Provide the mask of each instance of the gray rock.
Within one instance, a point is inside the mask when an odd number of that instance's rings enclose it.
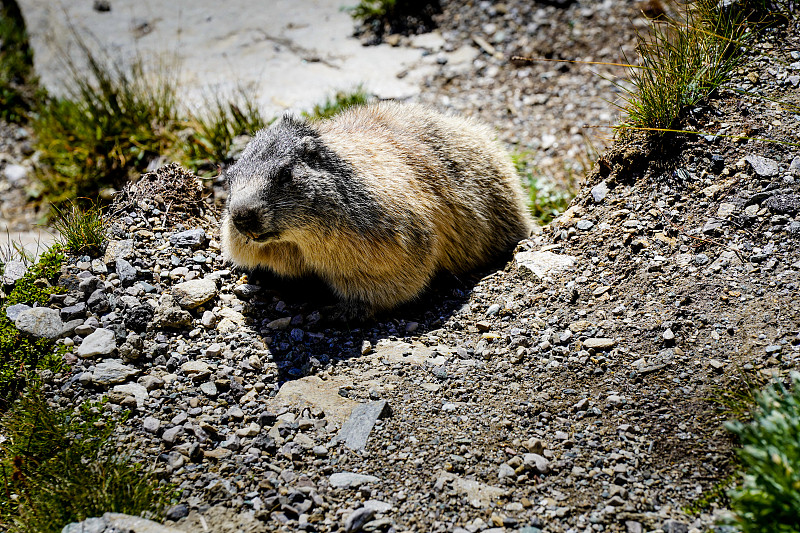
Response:
[[[367,507],[361,507],[350,514],[345,521],[344,528],[346,533],[356,533],[362,530],[363,526],[373,519],[375,515],[375,510]]]
[[[800,156],[795,156],[797,157],[794,157],[790,164],[789,169],[790,173],[794,175],[800,176]]]
[[[616,340],[609,338],[588,338],[583,342],[584,348],[591,349],[600,350],[604,350],[612,348],[616,345]]]
[[[609,191],[608,185],[605,180],[599,183],[592,188],[591,191],[592,196],[595,202],[598,203],[602,202],[605,198]]]
[[[247,284],[237,285],[234,289],[234,294],[240,298],[247,300],[251,299],[252,297],[256,295],[261,291],[261,287],[259,285]]]
[[[4,170],[4,176],[9,183],[14,186],[18,185],[27,178],[29,171],[25,166],[17,164],[7,164]]]
[[[578,221],[577,226],[578,229],[582,231],[587,231],[593,227],[594,226],[594,222],[587,220],[581,219],[583,220]]]
[[[60,310],[60,314],[63,321],[68,321],[84,317],[86,314],[86,304],[83,302],[78,302],[77,304],[70,306],[65,307]]]
[[[122,383],[139,374],[140,370],[123,364],[121,360],[114,359],[110,359],[95,365],[95,369],[91,372],[90,377],[92,383],[101,386],[107,386],[115,384]]]
[[[160,420],[156,418],[151,416],[146,416],[142,423],[143,429],[148,432],[153,434],[157,433],[160,428],[161,424]]]
[[[532,453],[527,453],[523,455],[523,465],[539,474],[545,474],[549,472],[549,461],[544,457],[538,454]]]
[[[104,255],[103,262],[106,264],[116,263],[117,259],[125,259],[130,258],[133,254],[134,241],[131,239],[125,239],[123,240],[113,240],[109,241]]]
[[[15,282],[22,278],[26,274],[28,269],[24,262],[17,260],[12,260],[5,263],[2,278],[2,283],[9,286],[14,285]]]
[[[522,268],[527,269],[540,279],[553,274],[566,270],[572,269],[577,265],[575,257],[566,255],[560,255],[547,251],[537,251],[533,252],[520,252],[516,254],[515,259],[516,264]]]
[[[663,522],[661,529],[666,533],[688,533],[689,529],[689,525],[683,522],[675,520],[667,520]]]
[[[60,311],[46,307],[38,307],[19,312],[14,322],[16,327],[21,331],[34,337],[40,338],[55,339],[62,335],[65,326],[60,317]]]
[[[750,154],[744,158],[751,166],[756,173],[760,176],[768,177],[778,175],[779,167],[777,161],[753,154]]]
[[[117,393],[122,393],[128,396],[131,396],[135,398],[138,408],[142,408],[149,395],[149,394],[146,388],[140,384],[136,383],[128,383],[114,386],[113,391]]]
[[[26,311],[31,309],[31,307],[25,304],[16,304],[6,308],[6,314],[7,318],[11,321],[15,321],[18,316],[21,312]]]
[[[137,275],[137,269],[129,262],[126,259],[118,258],[115,263],[115,267],[121,283],[125,286],[131,285],[135,282]]]
[[[84,521],[69,524],[62,529],[62,533],[114,533],[123,531],[127,533],[182,533],[181,531],[143,518],[126,515],[119,513],[105,513],[102,517],[90,518]]]
[[[161,299],[160,303],[156,309],[153,318],[154,324],[158,327],[180,328],[188,326],[192,324],[192,314],[176,305],[172,296],[168,294],[164,294]]]
[[[218,392],[217,388],[214,382],[209,381],[201,384],[199,388],[206,396],[213,398],[217,396]]]
[[[115,335],[113,331],[103,328],[99,328],[85,338],[81,344],[76,350],[76,354],[82,358],[86,358],[98,356],[104,356],[112,354],[117,347]]]
[[[335,488],[341,488],[345,489],[350,488],[357,488],[363,485],[371,483],[376,483],[380,481],[377,477],[373,476],[348,472],[333,473],[329,479],[331,486]]]
[[[185,431],[182,426],[175,426],[164,431],[162,435],[162,439],[165,443],[170,444],[174,444],[177,440]]]
[[[353,410],[350,416],[344,424],[336,437],[332,440],[332,444],[342,442],[349,448],[353,450],[362,450],[365,446],[370,433],[378,418],[389,416],[391,415],[391,410],[386,400],[381,400],[357,405]]]
[[[197,279],[181,283],[174,286],[172,292],[175,302],[182,307],[188,309],[192,309],[198,307],[213,298],[217,295],[217,287],[215,281],[208,279]]]
[[[201,227],[188,230],[173,234],[170,238],[170,245],[177,247],[200,247],[206,240],[206,236],[205,232]]]

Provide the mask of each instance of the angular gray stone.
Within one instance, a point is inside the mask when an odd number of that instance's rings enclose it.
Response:
[[[155,310],[153,321],[157,327],[163,327],[180,328],[188,326],[192,324],[192,314],[176,305],[172,295],[164,294],[159,305]]]
[[[113,387],[114,392],[122,393],[135,398],[137,403],[137,407],[139,408],[143,407],[145,402],[149,396],[147,389],[143,385],[136,383],[125,383]]]
[[[346,520],[345,519],[344,529],[346,533],[356,533],[362,530],[363,526],[373,519],[375,513],[374,509],[366,507],[361,507],[350,514]]]
[[[98,356],[106,356],[111,354],[117,349],[115,335],[113,331],[103,328],[99,328],[87,336],[76,350],[76,353],[79,357],[86,358]]]
[[[588,348],[599,350],[609,349],[615,346],[616,342],[614,339],[608,338],[603,338],[599,337],[597,338],[588,338],[583,342],[584,348],[590,349]]]
[[[201,227],[188,230],[173,234],[170,238],[170,242],[172,246],[181,247],[197,247],[203,244],[207,238],[205,232]]]
[[[118,258],[116,261],[116,271],[122,284],[126,286],[133,284],[137,276],[137,269],[129,262],[123,258]]]
[[[17,316],[14,322],[17,329],[34,337],[52,339],[57,339],[63,332],[65,327],[58,310],[45,307],[39,307],[21,311]]]
[[[95,369],[91,372],[91,382],[96,385],[103,386],[107,386],[115,384],[122,383],[139,374],[140,370],[123,364],[121,360],[115,359],[109,359],[95,365]]]
[[[171,527],[168,527],[156,522],[142,518],[118,513],[106,513],[101,517],[90,518],[81,522],[77,522],[69,524],[63,528],[61,533],[110,533],[114,532],[139,533],[182,533],[182,531]]]
[[[16,304],[10,306],[6,308],[6,315],[9,320],[13,322],[21,312],[26,311],[31,309],[31,307],[25,304]]]
[[[538,454],[532,453],[527,453],[523,455],[523,464],[527,467],[533,470],[539,474],[545,474],[549,472],[549,464],[548,460],[544,457]]]
[[[364,449],[370,433],[377,420],[382,417],[391,416],[391,409],[386,400],[381,400],[357,405],[353,410],[350,416],[343,425],[337,436],[332,439],[332,444],[342,442],[349,448],[356,451]]]
[[[751,154],[744,158],[758,175],[766,177],[774,176],[778,174],[779,168],[778,163],[774,160],[753,154]]]
[[[106,264],[114,263],[119,259],[125,259],[131,257],[133,253],[134,240],[130,239],[125,239],[123,240],[113,240],[108,243],[104,256],[103,261]]]
[[[2,278],[2,283],[5,285],[12,285],[27,273],[27,268],[24,262],[17,260],[12,260],[5,263]]]
[[[376,483],[380,481],[377,477],[369,475],[360,474],[349,472],[333,473],[329,479],[331,486],[335,488],[357,488],[365,484]]]
[[[172,294],[177,304],[186,309],[193,309],[203,304],[213,298],[217,295],[217,288],[216,283],[212,280],[203,278],[192,280],[175,285],[172,290]]]
[[[592,196],[595,203],[599,203],[603,201],[609,191],[608,185],[605,180],[599,183],[592,188],[591,191]]]
[[[200,390],[207,396],[213,398],[217,396],[218,392],[217,388],[214,382],[205,382],[200,385]]]
[[[157,433],[160,428],[161,423],[159,419],[151,416],[144,417],[142,424],[144,430],[148,432],[153,434]]]
[[[532,272],[536,277],[540,278],[566,270],[574,268],[577,262],[573,256],[555,254],[548,251],[536,251],[532,252],[520,252],[516,254],[515,261],[519,266]]]

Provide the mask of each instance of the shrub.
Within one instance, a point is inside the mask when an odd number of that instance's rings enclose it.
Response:
[[[59,533],[66,524],[112,511],[157,518],[172,496],[170,487],[159,487],[148,473],[112,447],[110,440],[114,426],[102,420],[104,405],[100,403],[84,403],[75,413],[58,410],[50,406],[40,389],[33,387],[8,411],[0,426],[6,439],[0,446],[0,481],[3,485],[0,495],[0,524],[12,532]]]
[[[730,492],[731,508],[739,518],[737,524],[743,533],[752,533],[768,531],[779,533],[800,532],[800,373],[792,376],[791,391],[778,382],[767,388],[757,396],[752,422],[731,421],[725,426],[739,437],[742,447],[738,452],[744,472],[742,486]]]

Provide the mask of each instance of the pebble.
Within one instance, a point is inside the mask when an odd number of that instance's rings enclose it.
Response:
[[[103,328],[99,328],[87,336],[76,350],[76,353],[79,357],[86,358],[111,355],[117,348],[115,335],[113,331]]]
[[[340,488],[344,489],[349,488],[357,488],[366,484],[377,483],[380,481],[377,477],[369,475],[360,474],[349,472],[340,472],[330,475],[329,479],[330,485],[334,488]]]
[[[205,279],[199,279],[187,281],[173,286],[172,293],[176,303],[183,308],[188,309],[193,309],[209,301],[217,295],[217,288],[216,283],[212,280],[204,278]]]
[[[61,318],[58,310],[47,307],[38,307],[18,312],[14,323],[16,328],[25,333],[38,338],[55,339],[61,336],[65,329],[65,325]]]
[[[595,203],[600,203],[604,200],[608,193],[609,189],[606,181],[604,180],[593,187],[590,192]]]
[[[5,166],[3,173],[6,180],[13,186],[18,186],[28,177],[29,171],[25,166],[11,163]]]
[[[612,348],[616,345],[616,340],[609,338],[588,338],[583,342],[583,346],[588,349],[602,350],[606,350]]]
[[[779,170],[778,164],[775,160],[753,154],[745,156],[745,159],[759,176],[769,177],[777,175]]]
[[[140,369],[123,364],[122,360],[110,359],[101,362],[95,365],[94,369],[90,374],[90,380],[94,385],[107,386],[127,381],[140,373]]]
[[[148,416],[144,418],[142,424],[144,430],[150,433],[154,434],[158,432],[162,423],[156,417]]]
[[[169,240],[171,245],[178,247],[198,247],[204,244],[206,240],[206,232],[201,228],[196,228],[173,234]]]
[[[353,409],[351,414],[331,443],[334,444],[342,442],[349,448],[356,451],[364,449],[367,443],[369,435],[378,419],[383,417],[390,416],[391,412],[391,408],[386,400],[382,400],[367,403],[359,404]]]
[[[349,515],[344,524],[344,529],[346,533],[356,533],[362,530],[362,529],[368,522],[372,520],[375,515],[375,510],[368,507],[361,507]]]
[[[27,273],[28,269],[26,265],[23,261],[15,260],[9,260],[3,265],[2,278],[2,284],[9,286],[13,286],[15,282],[23,278],[26,273]]]

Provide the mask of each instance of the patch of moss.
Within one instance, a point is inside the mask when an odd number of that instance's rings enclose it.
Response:
[[[53,341],[45,339],[34,339],[24,336],[7,317],[6,310],[9,306],[22,303],[29,305],[44,305],[48,303],[50,294],[63,292],[63,288],[55,286],[51,283],[59,274],[64,257],[60,247],[55,246],[43,254],[38,262],[30,268],[23,278],[17,281],[10,293],[0,300],[0,412],[4,411],[22,391],[34,371],[40,369],[59,370],[62,364],[64,347],[56,350]]]

